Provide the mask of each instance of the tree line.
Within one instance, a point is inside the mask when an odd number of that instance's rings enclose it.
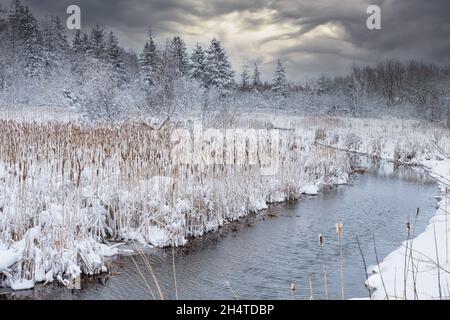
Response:
[[[35,17],[29,8],[18,0],[14,0],[9,9],[0,7],[0,105],[6,106],[21,105],[32,105],[71,106],[91,118],[115,118],[132,109],[141,114],[168,117],[175,112],[182,112],[198,106],[204,111],[217,104],[223,108],[238,104],[237,98],[250,100],[249,105],[289,108],[307,107],[314,105],[339,113],[344,109],[353,115],[370,105],[383,103],[387,108],[397,108],[405,104],[410,104],[429,113],[431,118],[440,117],[448,105],[449,69],[418,61],[403,62],[397,59],[383,61],[373,66],[352,65],[348,76],[334,77],[323,75],[302,85],[296,85],[288,82],[284,65],[278,59],[271,82],[263,82],[259,64],[251,66],[244,64],[239,75],[234,71],[226,51],[218,39],[213,38],[205,49],[198,43],[190,50],[179,35],[158,44],[150,27],[140,52],[127,51],[122,48],[116,35],[111,31],[107,32],[101,25],[95,25],[88,33],[78,30],[70,40],[59,16],[49,16],[40,20]]]

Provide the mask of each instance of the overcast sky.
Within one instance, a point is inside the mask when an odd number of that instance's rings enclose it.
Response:
[[[65,17],[67,5],[76,4],[81,7],[83,31],[89,32],[89,27],[96,23],[115,31],[120,38],[122,46],[141,51],[145,40],[147,26],[151,26],[159,41],[174,35],[181,35],[191,48],[196,42],[206,46],[211,38],[216,37],[221,41],[230,56],[234,69],[239,73],[243,64],[261,63],[264,79],[271,79],[275,61],[278,57],[287,65],[289,79],[297,81],[322,73],[335,74],[344,74],[352,62],[371,63],[388,57],[414,58],[450,66],[450,0],[173,0],[24,0],[38,16],[53,14]],[[366,26],[366,10],[369,4],[378,4],[381,8],[382,30],[368,30]],[[3,6],[9,7],[10,0],[0,0]]]

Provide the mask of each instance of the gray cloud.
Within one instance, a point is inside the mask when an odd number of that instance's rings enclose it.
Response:
[[[342,74],[352,62],[371,63],[393,56],[406,59],[414,58],[450,66],[450,1],[446,0],[274,0],[130,0],[126,1],[114,0],[105,1],[85,0],[27,0],[35,13],[40,16],[55,14],[63,16],[68,5],[77,4],[81,7],[84,27],[88,28],[97,22],[117,32],[123,46],[138,50],[142,47],[147,26],[151,25],[160,41],[175,34],[181,34],[191,46],[197,41],[206,45],[212,36],[220,38],[231,56],[235,69],[239,70],[242,63],[260,62],[266,79],[270,79],[274,61],[280,57],[289,67],[289,77],[293,80],[301,80],[305,77],[323,73]],[[382,11],[382,30],[372,31],[366,28],[366,9],[369,4],[379,4]],[[9,0],[0,0],[2,6],[9,6]]]

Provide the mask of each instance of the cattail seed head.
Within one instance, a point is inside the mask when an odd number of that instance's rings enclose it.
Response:
[[[324,242],[324,238],[322,234],[319,234],[319,242],[320,246],[323,246]]]
[[[296,289],[296,285],[297,284],[293,283],[291,285],[291,290],[294,294],[295,293],[297,288]]]
[[[343,225],[342,223],[338,223],[334,226],[336,227],[336,231],[339,237],[342,237],[343,233]]]

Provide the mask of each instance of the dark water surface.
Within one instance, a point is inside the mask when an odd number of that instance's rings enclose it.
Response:
[[[318,238],[320,233],[324,235],[325,243],[323,252],[328,280],[330,298],[340,298],[339,247],[335,224],[341,221],[344,226],[343,245],[345,298],[363,297],[368,295],[364,286],[365,274],[355,235],[359,236],[368,265],[376,264],[372,239],[374,233],[380,260],[399,246],[406,237],[406,221],[416,213],[416,208],[421,208],[417,226],[417,233],[422,232],[435,211],[437,186],[417,171],[410,169],[393,169],[388,166],[355,176],[348,185],[326,190],[315,196],[293,203],[275,205],[263,213],[250,216],[206,236],[192,240],[187,247],[175,250],[175,262],[179,299],[233,299],[236,295],[242,299],[292,299],[291,283],[297,283],[296,299],[305,299],[310,297],[308,278],[312,279],[314,299],[325,298],[321,253]],[[56,286],[43,287],[39,283],[33,291],[15,293],[9,298],[60,299],[152,299],[152,295],[136,268],[133,259],[138,265],[151,287],[153,293],[157,295],[156,287],[141,256],[121,256],[113,260],[113,270],[116,275],[82,281],[83,290],[70,290]],[[149,249],[146,255],[159,281],[165,298],[175,298],[172,258],[172,249]]]

